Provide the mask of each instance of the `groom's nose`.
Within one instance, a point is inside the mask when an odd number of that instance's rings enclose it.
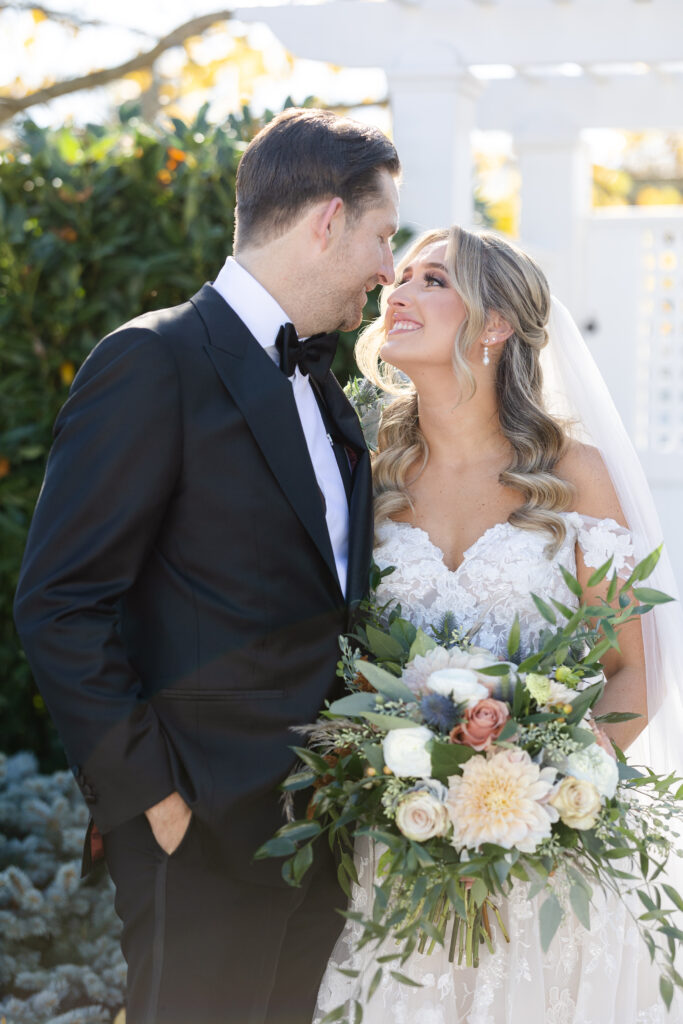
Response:
[[[395,279],[395,275],[393,257],[393,253],[390,244],[387,242],[383,249],[383,257],[381,269],[378,275],[380,283],[385,286],[392,284]]]

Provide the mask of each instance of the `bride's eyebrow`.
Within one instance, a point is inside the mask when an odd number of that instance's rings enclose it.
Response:
[[[423,264],[424,268],[434,269],[439,269],[448,275],[448,269],[444,264],[437,262],[431,262]],[[414,269],[412,265],[407,265],[403,270],[403,274],[410,272],[412,273]]]

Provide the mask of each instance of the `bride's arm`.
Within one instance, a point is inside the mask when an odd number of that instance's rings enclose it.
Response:
[[[603,697],[595,708],[596,715],[612,712],[628,712],[640,714],[640,718],[604,726],[605,730],[621,749],[626,750],[647,724],[647,690],[645,658],[641,623],[639,618],[621,627],[618,634],[620,651],[611,650],[600,660],[608,681]],[[611,519],[624,528],[628,529],[616,494],[599,452],[595,448],[574,443],[555,471],[574,485],[576,493],[575,510],[581,514],[599,520]],[[584,590],[587,603],[592,604],[600,598],[606,599],[609,579],[590,589],[587,582],[597,566],[586,564],[581,544],[576,544],[577,577]]]

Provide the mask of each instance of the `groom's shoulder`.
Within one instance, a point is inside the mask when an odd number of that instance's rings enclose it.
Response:
[[[90,363],[122,358],[144,361],[146,356],[153,359],[164,355],[168,358],[180,363],[207,341],[206,327],[197,308],[197,298],[206,297],[207,292],[214,291],[205,285],[196,295],[184,302],[174,306],[145,312],[120,325],[103,337],[91,351],[85,363]]]

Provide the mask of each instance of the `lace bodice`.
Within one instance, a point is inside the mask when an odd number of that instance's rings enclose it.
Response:
[[[556,554],[549,558],[545,551],[549,538],[545,532],[525,530],[505,522],[494,525],[466,550],[461,565],[454,571],[445,566],[443,551],[435,545],[424,530],[404,522],[386,521],[378,527],[378,543],[373,557],[381,569],[393,565],[396,570],[382,580],[376,596],[382,605],[391,600],[399,602],[404,616],[423,628],[438,624],[446,613],[452,613],[460,630],[468,634],[475,644],[502,656],[506,654],[508,634],[516,613],[520,616],[521,656],[533,646],[545,624],[530,595],[534,593],[546,601],[553,598],[574,609],[578,603],[562,577],[560,565],[575,575],[577,544],[588,567],[597,569],[612,555],[614,567],[620,576],[627,576],[634,566],[633,549],[630,532],[612,519],[599,519],[572,512],[563,515],[566,525],[566,537]]]

